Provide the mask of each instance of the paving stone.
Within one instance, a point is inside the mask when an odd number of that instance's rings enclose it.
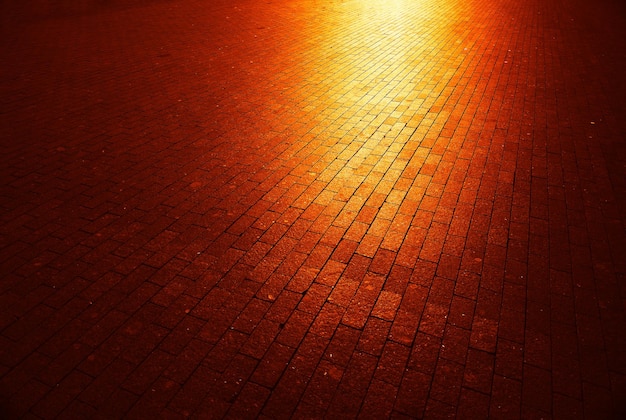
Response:
[[[625,305],[626,247],[625,46],[626,15],[620,1],[546,0],[436,0],[384,2],[347,0],[267,2],[255,0],[101,2],[92,0],[59,4],[42,1],[2,3],[1,75],[0,300],[0,406],[9,418],[118,418],[123,417],[302,418],[616,418],[624,416],[626,362]]]

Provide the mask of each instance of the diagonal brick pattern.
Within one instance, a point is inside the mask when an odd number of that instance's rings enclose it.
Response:
[[[10,418],[188,418],[616,418],[626,415],[626,84],[626,10],[618,1],[546,0],[230,0],[88,0],[64,2],[29,0],[0,6],[2,186],[0,192],[0,415]]]

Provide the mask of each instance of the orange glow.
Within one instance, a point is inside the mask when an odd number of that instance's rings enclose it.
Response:
[[[626,21],[620,0],[38,0],[0,2],[0,142],[0,413],[6,418],[330,418],[624,418],[625,367],[626,140]]]

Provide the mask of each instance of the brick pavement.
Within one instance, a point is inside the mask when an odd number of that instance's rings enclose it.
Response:
[[[0,407],[7,418],[185,418],[318,418],[616,418],[626,415],[626,160],[625,11],[618,1],[546,0],[230,0],[86,0],[66,2],[31,0],[0,5],[2,164],[0,228]]]

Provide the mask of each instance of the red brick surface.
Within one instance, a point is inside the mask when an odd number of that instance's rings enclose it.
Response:
[[[619,0],[346,0],[130,0],[57,2],[30,0],[0,5],[0,139],[0,417],[13,418],[186,418],[319,418],[618,418],[626,416],[626,84],[626,10]]]

